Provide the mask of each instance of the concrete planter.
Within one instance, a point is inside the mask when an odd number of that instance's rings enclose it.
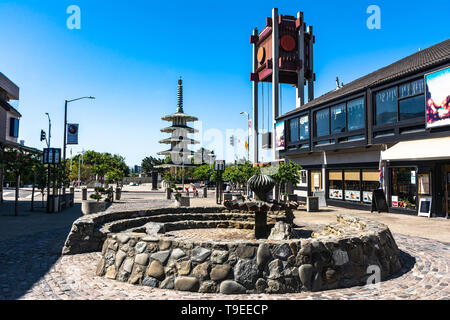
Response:
[[[319,198],[317,197],[310,196],[308,197],[307,198],[307,212],[318,212],[319,210]]]
[[[178,206],[183,207],[189,207],[190,205],[190,199],[189,197],[185,197],[181,196],[182,197],[178,197],[177,200]]]
[[[92,214],[104,211],[106,210],[106,202],[102,201],[96,202],[98,201],[82,201],[82,213],[85,215]]]

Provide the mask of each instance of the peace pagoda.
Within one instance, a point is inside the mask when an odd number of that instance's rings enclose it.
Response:
[[[156,153],[161,156],[170,156],[171,162],[157,167],[164,168],[170,168],[175,169],[184,167],[195,166],[192,162],[194,152],[189,149],[189,145],[199,144],[199,142],[188,137],[188,134],[192,134],[199,131],[187,125],[188,123],[198,121],[198,118],[184,113],[183,106],[183,88],[181,76],[178,82],[177,99],[177,108],[176,113],[162,117],[161,119],[165,121],[171,122],[171,126],[161,129],[162,132],[171,134],[169,138],[160,141],[158,143],[170,145],[170,149],[168,150]]]

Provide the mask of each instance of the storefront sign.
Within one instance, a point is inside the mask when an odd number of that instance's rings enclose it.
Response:
[[[360,201],[360,191],[345,190],[345,200],[354,201]]]
[[[420,201],[418,213],[418,216],[424,216],[430,218],[431,214],[432,197],[427,197],[425,198],[421,198]]]
[[[415,171],[411,171],[411,184],[416,184],[416,173]]]
[[[286,149],[285,148],[285,126],[284,122],[280,122],[275,125],[275,127],[276,143],[275,148],[277,151]]]
[[[329,189],[329,198],[332,199],[338,199],[342,200],[343,191],[342,190],[334,189]]]
[[[319,173],[315,173],[313,174],[314,188],[319,189],[320,189],[320,175]]]
[[[426,93],[426,118],[427,128],[429,128],[450,125],[450,86],[448,85],[450,82],[450,67],[425,75]]]
[[[397,207],[399,206],[398,201],[398,196],[393,196],[391,197],[392,207]]]

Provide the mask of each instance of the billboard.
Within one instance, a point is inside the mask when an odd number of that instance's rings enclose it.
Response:
[[[77,124],[68,124],[67,137],[67,144],[70,145],[77,145],[78,143],[78,131],[79,125]]]
[[[275,139],[276,137],[275,145],[275,150],[284,150],[285,148],[285,124],[284,122],[280,122],[275,124]]]
[[[426,118],[427,128],[429,128],[450,125],[450,67],[425,75],[426,92]]]

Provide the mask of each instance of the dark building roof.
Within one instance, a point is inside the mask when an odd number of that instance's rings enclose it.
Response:
[[[409,56],[394,63],[353,81],[336,90],[327,93],[311,101],[306,104],[287,113],[278,118],[282,118],[303,110],[339,99],[347,95],[353,94],[370,87],[376,86],[391,81],[443,64],[450,61],[450,39],[449,39],[423,50],[417,52]]]

